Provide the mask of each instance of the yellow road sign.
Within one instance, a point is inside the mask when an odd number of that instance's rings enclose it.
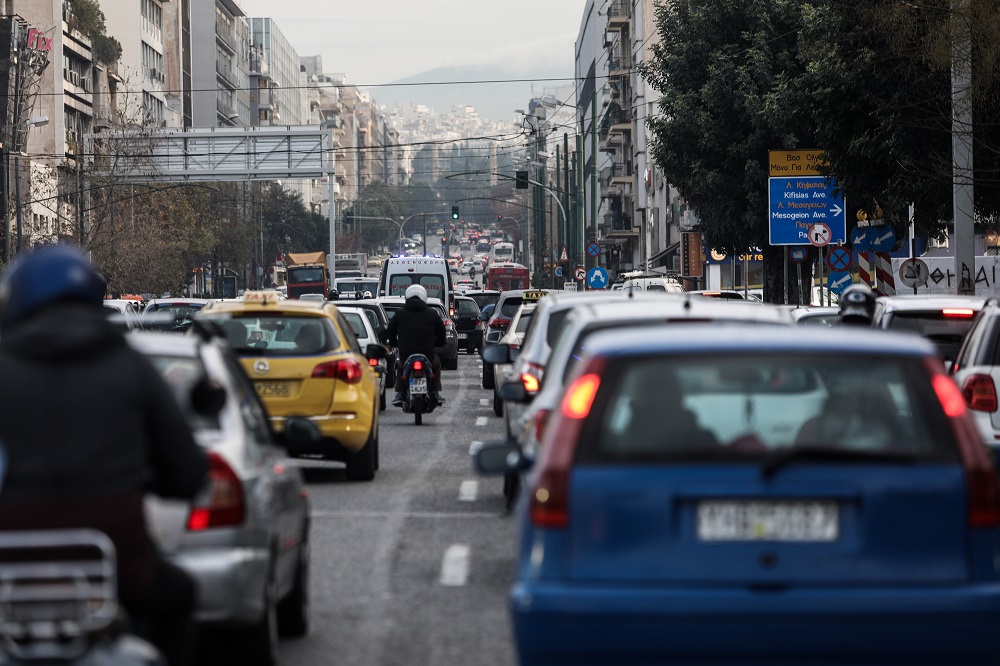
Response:
[[[769,155],[769,177],[796,176],[815,176],[822,175],[817,167],[824,162],[822,150],[770,150]]]

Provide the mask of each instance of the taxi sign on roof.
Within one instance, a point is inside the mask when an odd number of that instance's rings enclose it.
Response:
[[[544,291],[527,291],[522,294],[522,301],[529,301],[538,300],[542,298],[548,294]]]
[[[243,294],[243,302],[248,303],[254,303],[267,304],[279,302],[281,295],[277,290],[261,290],[259,291],[248,291]]]

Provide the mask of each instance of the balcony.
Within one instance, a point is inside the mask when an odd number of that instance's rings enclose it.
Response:
[[[631,73],[632,61],[630,53],[622,55],[613,55],[608,58],[608,65],[609,77],[619,77],[626,76]]]
[[[629,25],[630,17],[631,3],[626,0],[611,0],[608,7],[608,30],[619,31],[625,28]]]
[[[216,63],[216,71],[218,76],[231,88],[235,89],[238,85],[235,73],[231,67],[225,62],[217,60]]]
[[[225,25],[224,23],[217,21],[216,24],[216,35],[219,41],[223,44],[235,55],[237,52],[236,40],[233,34],[231,26]]]
[[[105,128],[113,125],[114,117],[114,112],[107,103],[96,103],[93,108],[93,121],[95,128]]]
[[[236,123],[238,119],[233,117],[237,115],[233,107],[228,103],[220,99],[217,99],[217,111],[219,115],[229,123]]]
[[[631,162],[626,162],[622,163],[614,163],[610,168],[610,177],[609,181],[611,185],[634,185],[634,179],[633,170]]]
[[[604,215],[604,233],[606,237],[612,238],[638,237],[638,229],[632,225],[632,217],[628,215],[618,214],[613,213]]]

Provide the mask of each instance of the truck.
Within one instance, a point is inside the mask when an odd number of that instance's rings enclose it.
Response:
[[[304,294],[328,294],[329,285],[329,274],[326,262],[326,252],[319,251],[307,253],[289,253],[285,254],[286,262],[286,275],[287,297],[291,299],[297,299]]]
[[[368,266],[368,257],[366,253],[339,253],[335,255],[335,273],[334,278],[363,277],[367,276]]]
[[[486,269],[485,289],[502,291],[529,288],[530,276],[528,268],[520,264],[512,262],[499,262],[489,264]]]

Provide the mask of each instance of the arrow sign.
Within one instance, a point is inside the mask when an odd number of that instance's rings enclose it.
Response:
[[[849,286],[853,283],[853,279],[850,273],[841,271],[831,273],[828,277],[827,283],[829,290],[839,295]]]
[[[842,214],[843,210],[839,205],[835,204],[830,209],[834,216],[839,216]]]
[[[815,223],[808,228],[808,238],[811,244],[817,247],[823,247],[830,243],[832,236],[832,231],[830,227],[823,223]]]
[[[602,267],[594,267],[588,271],[586,280],[589,288],[595,290],[600,290],[606,288],[608,281],[608,271]]]
[[[884,226],[880,227],[869,228],[871,244],[871,249],[878,252],[889,251],[894,247],[896,240],[895,233],[891,227]]]
[[[803,245],[811,242],[807,234],[809,227],[815,224],[825,224],[831,232],[828,244],[847,241],[845,204],[841,195],[837,192],[835,179],[821,176],[788,176],[769,178],[769,241],[771,245]]]
[[[575,278],[578,280],[584,280],[586,276],[586,270],[582,267],[578,267],[575,272]]]
[[[858,251],[866,252],[871,250],[871,243],[869,233],[874,234],[874,229],[867,227],[856,227],[851,234],[851,245]]]

